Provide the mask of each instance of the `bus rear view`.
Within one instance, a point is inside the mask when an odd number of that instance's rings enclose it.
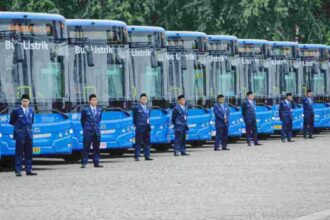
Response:
[[[222,94],[226,97],[230,106],[229,136],[232,141],[238,141],[242,134],[242,115],[240,109],[238,105],[239,81],[238,82],[239,77],[237,69],[238,47],[238,39],[233,36],[209,35],[208,38],[208,45],[209,55],[208,62],[209,68],[208,68],[210,80],[209,79],[210,87],[210,99],[212,107],[216,102],[217,95]],[[212,109],[212,119],[211,124],[212,132],[212,136],[215,136],[215,118]]]
[[[71,20],[67,20],[69,43],[69,68],[70,92],[71,114],[74,130],[74,153],[69,160],[75,160],[79,159],[81,150],[83,146],[82,128],[80,122],[80,113],[82,109],[88,105],[88,98],[90,94],[96,94],[98,99],[98,104],[103,110],[101,125],[101,138],[100,149],[115,154],[123,154],[125,150],[131,147],[134,141],[133,136],[132,117],[128,111],[129,105],[127,98],[128,96],[128,54],[127,31],[127,26],[124,22],[107,20],[82,20],[75,19]]]
[[[2,137],[2,156],[13,156],[15,153],[15,142],[12,135],[13,127],[8,123],[9,119],[9,115],[14,108],[20,106],[20,97],[24,94],[29,95],[31,99],[31,106],[35,112],[35,118],[33,126],[33,155],[47,155],[70,154],[72,149],[72,140],[71,135],[72,131],[71,122],[66,114],[68,107],[68,96],[66,76],[67,70],[66,60],[67,56],[66,29],[65,21],[64,17],[57,15],[34,13],[7,12],[1,12],[0,15],[0,86],[0,105]]]
[[[208,83],[207,59],[208,55],[207,44],[207,36],[205,33],[197,32],[171,31],[166,31],[168,52],[169,72],[169,92],[171,107],[173,107],[178,95],[184,94],[187,101],[188,108],[188,122],[189,130],[187,134],[187,141],[192,145],[201,145],[206,141],[211,139],[210,120],[211,120],[210,107],[210,103],[208,93]],[[171,138],[174,139],[173,129],[171,129]]]

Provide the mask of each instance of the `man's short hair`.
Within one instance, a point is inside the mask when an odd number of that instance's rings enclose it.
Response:
[[[311,91],[313,90],[309,89],[305,92],[308,93],[313,92]]]
[[[183,94],[178,96],[178,100],[183,99],[181,98],[185,98]]]
[[[221,94],[217,96],[217,99],[224,98],[224,95]]]
[[[29,95],[25,94],[24,93],[21,97],[21,100],[25,99],[30,100],[30,99]]]
[[[292,96],[292,93],[286,93],[286,97]]]
[[[252,91],[248,91],[246,95],[247,96],[252,95],[254,93]]]
[[[97,98],[96,94],[90,94],[89,97],[89,101],[91,101],[91,99],[96,98]]]
[[[140,98],[145,97],[147,97],[146,93],[142,93],[140,96]]]

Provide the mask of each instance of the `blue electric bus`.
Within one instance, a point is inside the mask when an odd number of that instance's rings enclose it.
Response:
[[[133,103],[137,105],[140,93],[146,93],[149,98],[149,104],[151,108],[151,116],[150,121],[152,130],[151,131],[151,142],[153,147],[158,150],[165,150],[169,148],[170,139],[169,128],[169,122],[170,116],[168,107],[168,102],[167,87],[168,83],[167,78],[167,55],[166,46],[165,31],[162,27],[140,26],[128,26],[128,39],[130,47],[130,63],[129,67],[130,77],[130,97]]]
[[[328,84],[330,76],[329,69],[329,53],[328,46],[319,44],[300,44],[299,47],[300,47],[302,63],[301,75],[302,77],[302,94],[305,95],[307,89],[311,89],[313,91],[315,99],[314,108],[314,126],[316,131],[318,131],[328,127],[330,122],[329,108],[328,99],[330,91],[329,84]]]
[[[300,101],[302,96],[301,89],[301,84],[302,78],[300,74],[300,69],[302,68],[301,63],[299,56],[299,45],[295,42],[276,41],[271,42],[272,46],[272,54],[271,67],[272,73],[269,79],[271,84],[271,94],[274,114],[273,118],[274,124],[274,129],[277,134],[281,131],[282,125],[279,116],[279,102],[285,98],[286,93],[292,93],[294,98],[295,103],[295,107],[293,111],[293,130],[295,134],[302,130],[303,126],[303,111],[302,106],[298,104]]]
[[[89,95],[93,93],[97,95],[98,99],[98,105],[103,108],[103,112],[101,124],[101,138],[100,149],[117,155],[121,155],[129,148],[131,148],[134,141],[133,134],[133,127],[131,114],[129,113],[130,103],[128,99],[129,91],[128,83],[129,79],[128,65],[129,55],[127,26],[124,22],[107,20],[87,20],[74,19],[67,20],[68,32],[69,58],[69,73],[68,78],[70,83],[69,88],[71,115],[74,130],[73,137],[73,154],[69,157],[64,158],[67,160],[78,160],[80,157],[80,152],[83,146],[82,128],[80,121],[80,113],[83,108],[89,105],[88,100]]]
[[[232,141],[237,141],[242,135],[242,115],[239,107],[238,106],[238,98],[237,94],[239,93],[239,77],[237,69],[238,47],[238,39],[234,36],[212,35],[208,35],[208,49],[209,53],[208,62],[209,68],[208,68],[210,80],[209,93],[211,103],[212,107],[216,103],[217,95],[222,94],[225,96],[230,106],[229,136]],[[213,108],[211,112],[212,118],[211,125],[212,133],[212,137],[216,136],[215,135],[215,119],[214,115]]]
[[[66,43],[67,30],[65,22],[65,18],[59,15],[51,14],[16,12],[0,12],[0,109],[2,140],[2,156],[13,156],[15,153],[15,140],[13,140],[13,128],[9,123],[10,114],[14,108],[20,106],[20,98],[22,94],[26,94],[30,96],[31,107],[35,110],[35,118],[33,128],[33,155],[55,155],[70,154],[72,150],[72,139],[71,135],[72,131],[71,121],[65,113],[68,112],[68,92],[66,75],[68,70],[66,61],[67,57],[67,41]]]
[[[269,79],[271,74],[269,69],[270,65],[271,50],[271,46],[269,42],[265,40],[243,39],[239,39],[239,52],[238,69],[240,81],[240,98],[245,100],[247,91],[252,91],[255,95],[255,100],[257,104],[256,114],[257,118],[257,123],[258,133],[265,137],[267,137],[274,133],[273,122],[272,118],[273,116],[273,112],[271,106],[270,88]]]
[[[169,69],[168,73],[170,106],[173,107],[177,100],[177,96],[180,94],[184,94],[188,105],[188,122],[189,130],[187,133],[187,140],[191,145],[196,146],[202,145],[207,140],[211,140],[210,119],[211,121],[209,94],[208,93],[209,80],[207,68],[208,68],[207,61],[208,56],[207,43],[207,36],[205,33],[197,32],[173,31],[166,31],[168,59]],[[171,139],[174,139],[173,129],[170,129],[171,133]]]

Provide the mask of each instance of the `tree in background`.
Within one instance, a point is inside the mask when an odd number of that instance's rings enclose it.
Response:
[[[255,38],[273,40],[294,40],[298,39],[300,43],[324,43],[330,44],[330,0],[241,0],[237,1],[227,0],[28,0],[0,0],[0,10],[7,11],[25,11],[58,13],[68,18],[116,19],[124,21],[128,24],[161,26],[168,30],[180,30],[201,31],[211,34],[225,34],[234,35],[240,38]]]

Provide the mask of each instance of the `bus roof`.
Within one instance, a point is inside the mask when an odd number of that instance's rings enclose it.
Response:
[[[127,26],[125,22],[114,20],[106,20],[88,19],[68,19],[66,20],[67,26],[88,26],[105,27],[111,26],[127,28]]]
[[[229,40],[237,40],[239,39],[235,36],[225,35],[208,35],[208,40],[213,41]]]
[[[129,32],[133,31],[138,32],[165,32],[165,29],[161,27],[151,26],[128,26],[128,30]]]
[[[62,15],[54,14],[40,13],[22,12],[0,12],[0,19],[23,19],[42,20],[50,20],[65,21],[65,19]]]
[[[166,36],[169,37],[190,37],[194,38],[201,37],[207,37],[207,35],[205,33],[201,32],[184,31],[183,31],[166,31]]]
[[[238,39],[240,45],[241,44],[253,44],[257,45],[264,44],[270,44],[270,42],[266,40],[258,39]]]
[[[299,48],[304,49],[319,49],[328,48],[328,46],[320,44],[299,44]]]
[[[285,41],[270,41],[270,44],[274,46],[298,46],[299,44],[297,42]]]

